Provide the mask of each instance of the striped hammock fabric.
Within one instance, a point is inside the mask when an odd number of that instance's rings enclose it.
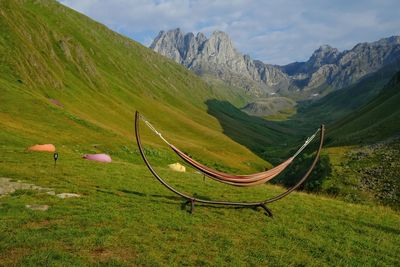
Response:
[[[175,146],[170,143],[141,115],[141,118],[150,129],[157,135],[182,159],[188,164],[195,168],[202,173],[210,178],[223,183],[236,186],[245,187],[259,185],[263,184],[269,181],[274,178],[286,169],[293,161],[306,147],[314,138],[320,129],[317,130],[312,136],[308,138],[305,142],[298,150],[294,155],[283,162],[273,168],[266,171],[252,174],[244,175],[237,175],[221,172],[208,167],[198,162],[187,155],[180,150]]]

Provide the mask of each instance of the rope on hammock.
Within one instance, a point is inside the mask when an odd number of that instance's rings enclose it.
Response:
[[[217,181],[227,184],[238,186],[250,186],[262,184],[272,179],[283,171],[308,145],[313,140],[320,129],[317,130],[312,136],[308,137],[304,144],[295,152],[293,156],[289,158],[285,161],[271,169],[266,171],[252,174],[244,175],[237,175],[225,173],[215,170],[201,164],[188,156],[166,140],[161,133],[156,130],[154,126],[141,115],[139,116],[151,130],[157,135],[180,157],[187,163],[195,168],[207,176]]]
[[[157,135],[167,144],[170,146],[172,145],[163,137],[161,133],[157,131],[153,125],[148,121],[146,120],[144,116],[140,114],[139,117],[140,115],[140,117],[149,128]]]

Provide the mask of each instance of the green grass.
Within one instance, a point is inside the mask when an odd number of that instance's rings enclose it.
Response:
[[[334,123],[332,126],[333,129],[331,134],[332,144],[346,144],[353,143],[366,144],[387,139],[388,138],[400,134],[400,128],[399,124],[400,114],[400,109],[399,105],[400,101],[400,72],[398,72],[376,97],[370,101],[370,102],[356,110],[351,114]]]
[[[291,128],[278,122],[268,121],[259,117],[249,115],[227,101],[223,101],[214,99],[206,101],[208,108],[208,113],[218,119],[224,133],[236,142],[242,144],[261,157],[275,164],[281,161],[283,157],[288,157],[292,151],[293,148],[298,148],[304,141],[304,136],[302,136]],[[307,134],[311,134],[310,130]]]
[[[100,265],[122,266],[139,265],[247,265],[292,266],[305,265],[309,266],[390,265],[399,265],[400,215],[388,208],[350,204],[337,200],[295,192],[287,198],[270,205],[275,215],[275,219],[270,219],[260,210],[197,206],[192,216],[181,206],[184,200],[177,197],[159,184],[142,164],[133,163],[140,161],[137,154],[132,154],[132,162],[116,161],[110,164],[102,164],[83,160],[77,152],[61,149],[58,165],[54,168],[51,154],[25,152],[21,147],[7,146],[0,155],[1,175],[55,189],[56,193],[69,192],[81,194],[80,198],[63,200],[43,193],[22,193],[5,196],[0,201],[0,265],[34,266],[41,265],[73,265],[77,266]],[[217,199],[256,200],[281,192],[282,188],[269,185],[247,189],[231,187],[208,180],[204,182],[202,177],[193,173],[181,174],[174,173],[165,168],[167,162],[156,168],[171,184],[186,192]],[[25,208],[25,204],[45,204],[51,206],[47,212],[32,211]]]
[[[284,109],[277,112],[276,114],[265,116],[265,119],[271,121],[284,121],[288,120],[288,119],[296,114],[296,108],[291,108],[287,109]]]
[[[348,147],[334,147],[326,149],[325,154],[329,156],[332,168],[332,172],[322,182],[321,190],[339,196],[348,201],[369,203],[374,202],[390,206],[396,210],[400,210],[400,185],[398,175],[400,168],[400,161],[398,157],[400,150],[400,141],[395,139],[390,141],[378,144],[366,146]]]
[[[327,147],[322,150],[320,159],[316,167],[313,172],[302,187],[304,191],[328,195],[332,197],[350,202],[376,205],[377,203],[389,206],[395,210],[400,210],[400,185],[398,177],[400,169],[400,161],[398,157],[400,150],[400,143],[398,138],[372,145],[354,146],[343,146]],[[304,154],[299,157],[288,169],[285,174],[273,180],[273,182],[283,184],[287,186],[293,186],[298,180],[298,174],[305,172],[313,157],[312,155]]]
[[[206,74],[202,74],[201,77],[212,89],[213,95],[212,99],[215,99],[228,101],[235,106],[239,108],[254,100],[254,96],[251,95],[242,88],[227,84],[227,83],[211,75]]]

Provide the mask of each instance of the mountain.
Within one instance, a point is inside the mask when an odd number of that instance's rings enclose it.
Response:
[[[315,51],[307,62],[297,62],[282,66],[267,64],[260,61],[251,59],[248,55],[244,55],[237,51],[229,37],[226,33],[219,31],[214,32],[208,39],[202,32],[195,36],[192,32],[185,34],[178,28],[167,32],[161,31],[150,46],[153,50],[185,66],[200,75],[211,74],[235,86],[239,87],[256,98],[274,95],[288,96],[294,99],[301,99],[325,95],[329,92],[347,87],[387,65],[400,63],[400,36],[385,38],[375,42],[357,44],[354,48],[342,52],[328,45],[323,45]]]
[[[307,62],[299,63],[294,63],[281,67],[284,71],[294,79],[296,83],[307,84],[305,89],[310,89],[319,88],[322,86],[330,86],[334,89],[340,89],[350,85],[385,66],[393,64],[399,64],[400,60],[400,36],[393,36],[388,38],[384,38],[378,41],[370,43],[360,43],[350,50],[339,52],[338,49],[325,45],[316,50]]]
[[[206,100],[220,97],[208,85],[190,71],[143,46],[110,30],[104,26],[54,1],[45,0],[41,1],[0,1],[0,80],[0,150],[5,153],[6,149],[23,149],[35,143],[53,143],[67,155],[79,156],[85,153],[96,151],[109,153],[116,159],[138,161],[139,157],[133,157],[131,153],[137,153],[133,135],[133,123],[134,113],[137,109],[150,120],[172,142],[206,161],[249,170],[255,168],[262,169],[269,164],[262,160],[250,150],[224,135],[217,119],[207,113]],[[145,143],[150,145],[149,150],[155,147],[163,148],[158,139],[143,127]],[[159,157],[165,155],[160,152]]]
[[[262,96],[289,88],[289,81],[287,76],[283,71],[276,67],[271,65],[267,65],[259,61],[252,60],[249,56],[240,54],[235,48],[231,40],[227,34],[221,31],[215,31],[208,39],[203,33],[198,33],[196,36],[192,33],[184,34],[179,28],[165,32],[161,31],[151,44],[150,48],[159,53],[185,66],[200,75],[211,74],[227,82],[232,85],[242,88],[244,92],[256,96]]]

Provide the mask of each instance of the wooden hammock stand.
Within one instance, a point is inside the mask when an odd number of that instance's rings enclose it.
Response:
[[[141,141],[139,129],[140,125],[139,121],[141,116],[137,110],[135,116],[135,134],[139,151],[147,167],[159,182],[171,191],[185,199],[187,199],[185,205],[190,204],[190,212],[193,214],[195,202],[211,205],[226,205],[231,206],[254,207],[259,207],[263,208],[269,217],[273,217],[272,211],[265,205],[274,202],[288,195],[299,187],[307,179],[317,163],[323,145],[324,135],[324,124],[319,127],[320,137],[319,146],[314,159],[310,167],[300,180],[293,186],[282,193],[268,199],[256,202],[241,202],[221,201],[207,200],[188,195],[179,191],[170,185],[163,179],[156,172],[149,162],[144,152]],[[227,177],[228,181],[231,177],[240,178],[242,176],[234,176],[215,171],[204,166],[191,159],[165,140],[147,121],[144,122],[156,133],[182,158],[189,164],[203,172],[207,176],[214,179],[220,176],[223,178]],[[308,143],[312,141],[312,137],[310,141],[309,138],[306,142],[292,158],[289,158],[290,162],[303,150]],[[239,186],[247,186],[235,183],[237,182],[222,181],[218,181]],[[281,172],[280,171],[274,175],[271,179]],[[255,176],[260,176],[260,174],[255,174]],[[242,178],[244,179],[249,179],[249,178]],[[280,167],[278,166],[274,168]]]

